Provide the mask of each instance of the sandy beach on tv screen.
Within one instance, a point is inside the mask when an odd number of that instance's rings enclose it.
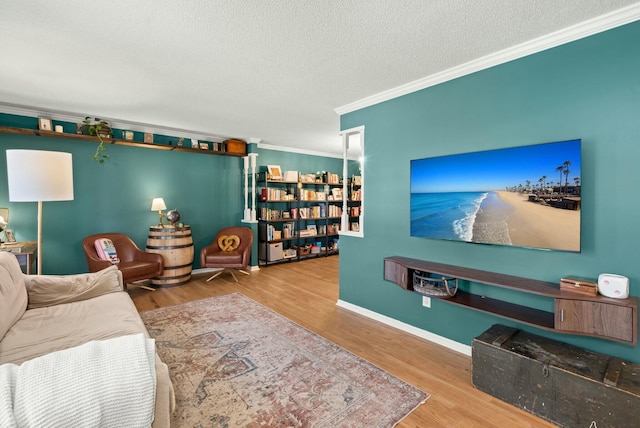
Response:
[[[522,246],[558,249],[569,251],[580,251],[580,211],[556,208],[538,203],[528,201],[528,195],[514,192],[496,191],[500,200],[512,206],[514,211],[506,220],[508,227],[509,235],[514,246]]]

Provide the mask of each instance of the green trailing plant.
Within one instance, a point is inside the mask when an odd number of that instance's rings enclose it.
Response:
[[[87,116],[83,121],[83,134],[97,137],[100,142],[92,159],[101,164],[111,156],[105,153],[106,149],[104,142],[104,138],[111,138],[111,128],[107,121]]]

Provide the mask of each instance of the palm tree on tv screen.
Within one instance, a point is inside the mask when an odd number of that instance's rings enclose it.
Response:
[[[567,160],[563,163],[563,172],[565,176],[565,194],[568,194],[568,176],[570,172],[569,166],[571,165],[571,161]]]

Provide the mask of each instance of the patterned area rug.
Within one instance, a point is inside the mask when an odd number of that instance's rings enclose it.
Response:
[[[157,352],[168,366],[176,393],[177,408],[172,421],[173,427],[391,427],[425,401],[429,395],[239,293],[234,293],[140,313],[152,337],[156,339]]]

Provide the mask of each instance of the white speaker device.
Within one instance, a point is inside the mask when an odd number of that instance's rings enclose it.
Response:
[[[598,291],[601,295],[612,298],[625,299],[629,297],[629,279],[624,276],[613,274],[603,274],[605,273],[599,275],[598,280]]]

